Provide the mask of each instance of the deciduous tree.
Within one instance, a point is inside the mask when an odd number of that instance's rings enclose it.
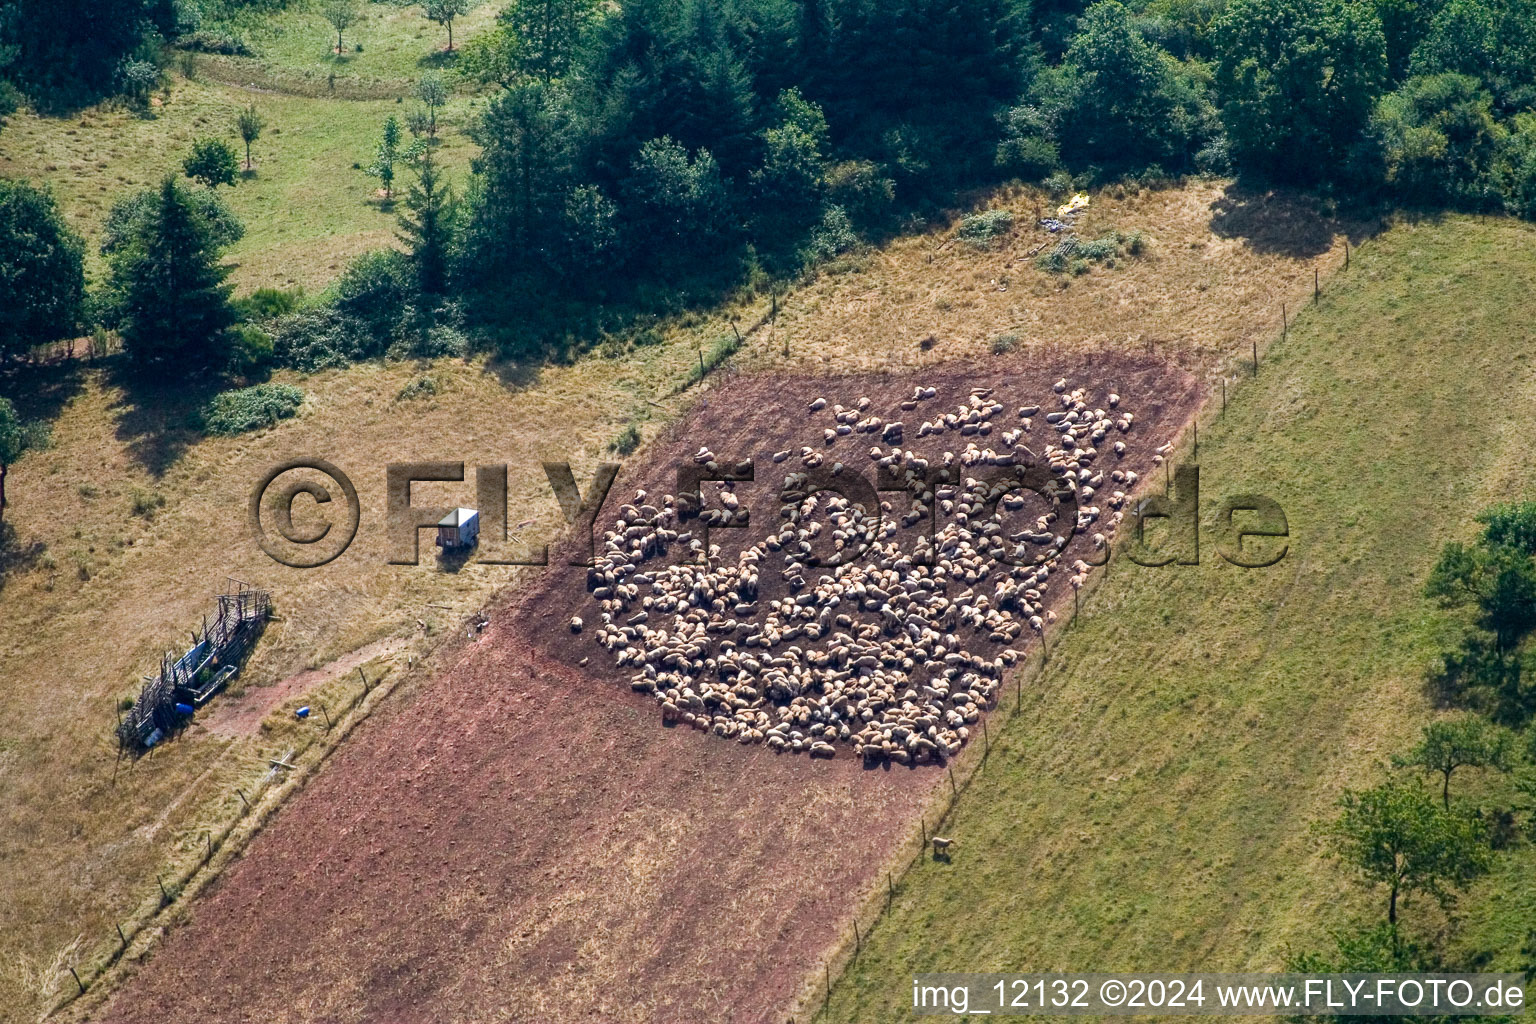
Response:
[[[1458,891],[1489,870],[1492,857],[1484,825],[1472,815],[1448,811],[1434,804],[1433,799],[1419,784],[1395,779],[1373,789],[1347,792],[1340,801],[1340,818],[1323,828],[1331,853],[1354,869],[1366,883],[1388,889],[1387,922],[1396,925],[1400,898],[1411,893],[1425,893],[1447,904]]]
[[[321,14],[337,33],[336,53],[344,53],[344,31],[361,19],[361,12],[356,0],[325,0],[321,8]]]
[[[451,53],[454,49],[453,36],[453,22],[473,9],[477,4],[476,0],[425,0],[423,7],[426,18],[446,28],[448,36],[447,51]]]
[[[253,103],[240,111],[236,119],[236,127],[245,147],[245,171],[251,171],[251,146],[260,136],[265,126],[265,122]]]
[[[417,98],[426,106],[428,113],[428,135],[435,139],[437,129],[436,112],[448,102],[449,94],[446,85],[441,76],[435,73],[428,73],[419,81],[416,92]]]
[[[1346,0],[1232,0],[1215,25],[1216,83],[1223,100],[1222,117],[1233,151],[1242,165],[1286,180],[1311,183],[1334,177],[1365,126],[1377,98],[1387,86],[1386,44],[1378,17],[1371,6]]]
[[[1443,804],[1446,811],[1450,810],[1449,789],[1453,773],[1460,767],[1487,768],[1508,773],[1512,768],[1512,734],[1475,714],[1465,714],[1452,719],[1437,721],[1424,728],[1419,742],[1408,754],[1397,759],[1399,765],[1415,767],[1441,775]]]
[[[186,176],[200,182],[210,188],[235,183],[238,166],[237,158],[233,150],[221,140],[210,138],[200,138],[195,141],[191,153],[183,162],[183,169]]]
[[[30,347],[73,334],[81,319],[84,291],[83,242],[65,223],[50,193],[25,183],[0,179],[0,311],[0,360],[27,352]]]

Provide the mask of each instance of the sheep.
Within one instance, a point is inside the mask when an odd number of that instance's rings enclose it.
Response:
[[[958,844],[953,838],[933,836],[931,842],[935,857],[943,857],[949,859],[951,849],[955,848]]]
[[[1030,418],[1015,429],[1000,428],[1002,451],[978,445],[1004,407],[986,387],[975,388],[957,408],[924,421],[919,438],[954,430],[969,438],[962,448],[920,453],[901,447],[900,423],[869,414],[872,401],[833,407],[835,427],[823,436],[825,448],[850,435],[879,433],[887,446],[867,445],[870,460],[903,474],[913,506],[902,515],[884,516],[901,503],[882,500],[877,516],[841,497],[808,495],[806,473],[784,476],[785,507],[771,530],[732,559],[676,525],[682,512],[671,494],[648,506],[643,492],[621,509],[586,583],[601,611],[594,640],[619,667],[628,667],[634,690],[654,696],[663,716],[742,744],[763,744],[777,752],[835,756],[837,744],[848,743],[865,759],[918,765],[954,756],[966,742],[1006,668],[1019,662],[1016,640],[1042,631],[1057,618],[1047,603],[1047,582],[1069,538],[1077,533],[1102,550],[1119,523],[1125,490],[1106,498],[1108,517],[1088,502],[1106,478],[1090,464],[1116,422],[1063,380],[1051,443],[1042,457],[1017,443]],[[1007,467],[1018,449],[1050,467],[1081,503],[1069,523],[1050,511],[1013,540],[1020,560],[1030,560],[1026,535],[1044,555],[1039,566],[1002,567],[991,561],[1006,549],[998,515],[1023,503],[976,479],[974,466]],[[835,551],[861,553],[834,571],[810,572],[811,542],[830,533]],[[744,503],[729,484],[705,522],[747,521]],[[900,529],[921,522],[931,506],[947,513],[937,532],[904,544]],[[759,599],[758,574],[779,569],[787,590]],[[1090,567],[1080,558],[1061,575],[1068,587],[1082,586]],[[682,564],[646,565],[678,547],[694,554]],[[797,450],[806,469],[821,464],[824,456],[808,445]],[[844,472],[847,455],[840,450],[826,455],[834,474]],[[1002,648],[994,657],[978,653],[971,636]],[[692,456],[708,467],[722,464],[703,446]],[[1114,469],[1114,484],[1129,489],[1132,470]],[[786,447],[773,460],[781,464],[797,451]],[[929,482],[933,467],[953,476]],[[914,388],[913,405],[933,390]]]

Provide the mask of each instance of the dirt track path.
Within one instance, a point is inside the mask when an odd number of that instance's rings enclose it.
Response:
[[[209,731],[219,736],[236,737],[255,734],[266,715],[289,697],[304,693],[325,682],[351,673],[370,661],[398,653],[410,644],[404,637],[390,637],[350,652],[325,665],[296,673],[270,686],[248,688],[240,697],[224,698],[215,703],[208,716],[199,723]]]

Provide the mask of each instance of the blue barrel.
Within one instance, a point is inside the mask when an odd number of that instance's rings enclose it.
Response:
[[[175,706],[176,712],[183,716],[190,716],[194,714],[195,709],[190,705],[178,702]]]
[[[302,719],[309,717],[311,708],[306,705],[297,709],[295,713],[297,718]]]

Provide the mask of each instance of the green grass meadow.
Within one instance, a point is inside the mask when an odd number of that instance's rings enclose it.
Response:
[[[1201,564],[1151,569],[1117,558],[1038,676],[1026,679],[1019,714],[1009,693],[987,760],[942,828],[959,842],[951,863],[920,859],[832,992],[826,1019],[851,1022],[907,1020],[915,971],[1273,970],[1291,950],[1327,948],[1329,930],[1384,915],[1384,902],[1323,856],[1310,826],[1331,816],[1342,788],[1374,784],[1434,713],[1423,691],[1424,670],[1448,631],[1445,616],[1420,596],[1424,579],[1443,542],[1475,534],[1474,512],[1493,501],[1536,498],[1526,467],[1536,407],[1536,230],[1512,221],[1457,218],[1395,227],[1367,244],[1266,355],[1257,380],[1234,381],[1224,417],[1217,396],[1200,424]],[[1522,937],[1536,922],[1536,858],[1526,843],[1464,897],[1449,919],[1429,900],[1410,900],[1402,918],[1411,934],[1441,936],[1450,955],[1499,969],[1515,968]],[[1211,530],[1220,498],[1243,492],[1267,493],[1289,518],[1289,554],[1270,569],[1238,569],[1215,554]]]
[[[229,26],[255,52],[249,57],[208,56],[201,61],[210,76],[231,83],[253,82],[289,91],[317,95],[334,92],[343,96],[390,96],[409,87],[425,72],[436,69],[448,75],[457,56],[457,47],[495,22],[501,3],[484,2],[453,24],[454,53],[446,53],[447,31],[424,16],[421,4],[371,2],[360,5],[364,16],[343,33],[344,53],[336,53],[336,32],[321,14],[319,0],[297,0],[282,11],[255,13],[233,19]]]
[[[0,133],[0,176],[46,182],[54,191],[71,226],[87,239],[91,276],[98,278],[104,269],[96,253],[100,230],[115,200],[179,170],[195,138],[212,135],[233,145],[244,165],[244,149],[233,124],[238,110],[254,103],[267,125],[252,149],[253,171],[219,193],[245,224],[246,236],[227,254],[239,292],[265,286],[323,289],[360,251],[395,244],[395,211],[376,194],[379,182],[362,171],[373,162],[384,119],[414,110],[414,84],[430,68],[443,63],[439,26],[421,17],[420,8],[368,3],[368,17],[348,33],[364,44],[364,52],[339,59],[327,54],[323,29],[330,29],[309,4],[299,4],[266,22],[250,39],[260,56],[240,59],[198,55],[191,80],[178,69],[167,72],[167,86],[144,112],[109,103],[66,117],[40,117],[25,111],[10,117]],[[459,92],[439,114],[439,156],[452,184],[462,192],[476,147],[464,134],[485,98]],[[478,7],[455,33],[456,43],[495,17],[494,5]],[[412,178],[403,162],[397,167],[396,190],[403,191]],[[334,95],[325,92],[325,77],[334,67],[338,84]],[[458,80],[444,70],[451,88]]]

